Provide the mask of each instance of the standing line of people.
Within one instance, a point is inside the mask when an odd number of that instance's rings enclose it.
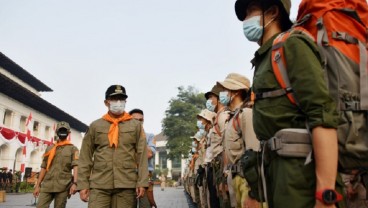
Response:
[[[346,207],[353,208],[368,207],[367,192],[368,181],[367,126],[368,99],[367,74],[367,37],[368,9],[367,2],[359,0],[337,1],[323,1],[303,0],[299,9],[298,22],[292,27],[293,23],[290,19],[291,0],[235,0],[235,11],[239,20],[243,22],[243,31],[246,38],[260,46],[251,62],[254,68],[254,74],[252,87],[247,78],[239,74],[230,73],[223,82],[218,82],[206,95],[206,110],[216,112],[211,121],[212,127],[201,132],[201,124],[195,136],[184,178],[185,190],[191,195],[194,202],[201,208],[214,207],[256,208],[261,207],[281,208],[288,207],[299,208]],[[345,31],[344,21],[356,26]],[[198,134],[206,138],[206,145],[201,144]],[[201,187],[207,188],[207,197],[203,196]],[[203,151],[207,153],[203,163],[196,161],[202,161]],[[342,24],[336,22],[336,17],[341,17]],[[200,164],[199,168],[192,164]],[[207,187],[201,185],[207,182]]]
[[[262,205],[250,196],[249,186],[243,174],[241,159],[246,150],[258,152],[260,149],[260,145],[254,133],[252,123],[252,103],[249,98],[250,81],[245,77],[236,73],[230,73],[223,81],[219,81],[209,92],[205,93],[206,103],[206,109],[202,110],[197,117],[197,122],[198,132],[192,137],[193,143],[189,161],[184,176],[184,187],[198,207],[205,208],[210,207],[214,208],[219,207],[243,207],[247,204],[258,207]]]

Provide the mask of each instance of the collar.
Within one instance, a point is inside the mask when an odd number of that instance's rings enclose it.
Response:
[[[281,33],[278,33],[273,36],[264,44],[256,51],[254,57],[251,61],[253,67],[254,67],[258,58],[262,56],[267,52],[269,51],[269,50],[272,46],[274,39]]]

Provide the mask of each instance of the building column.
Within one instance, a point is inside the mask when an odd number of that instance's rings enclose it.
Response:
[[[39,123],[38,128],[38,138],[45,140],[46,140],[46,136],[45,129],[46,125],[43,123]]]
[[[159,160],[159,151],[156,151],[156,154],[155,154],[155,166],[157,165],[159,165],[159,161],[161,161]],[[156,167],[155,167],[156,168]]]
[[[0,106],[0,126],[4,126],[3,122],[4,120],[5,108],[2,106]]]
[[[20,115],[18,113],[12,112],[12,117],[11,128],[15,131],[21,132],[20,131]]]
[[[167,167],[168,171],[167,178],[172,178],[172,161],[171,160],[167,160]]]

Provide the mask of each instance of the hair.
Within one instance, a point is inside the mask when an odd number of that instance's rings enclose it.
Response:
[[[131,109],[133,110],[129,111],[130,116],[131,115],[135,113],[136,113],[144,115],[143,111],[141,109],[135,108],[137,109]]]
[[[241,90],[240,94],[241,92],[241,99],[244,101],[246,101],[247,97],[248,99],[248,94],[250,93],[247,93],[251,91],[249,89],[247,90]]]
[[[278,18],[280,22],[280,26],[283,33],[291,28],[291,26],[289,23],[289,16],[285,10],[281,1],[282,0],[261,0],[260,3],[261,7],[264,13],[266,11],[273,6],[277,6],[279,9],[279,16]]]

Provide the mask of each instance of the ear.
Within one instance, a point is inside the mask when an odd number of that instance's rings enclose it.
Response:
[[[104,103],[106,107],[110,107],[109,106],[108,100],[104,100]]]
[[[280,10],[278,6],[274,5],[270,7],[265,13],[265,15],[269,17],[269,19],[276,19],[280,14]]]

